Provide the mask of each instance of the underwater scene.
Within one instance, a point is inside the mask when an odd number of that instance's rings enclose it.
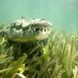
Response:
[[[78,0],[0,0],[0,78],[78,78]]]

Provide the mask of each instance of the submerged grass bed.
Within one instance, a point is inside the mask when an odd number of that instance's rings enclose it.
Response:
[[[8,56],[12,51],[10,49],[6,49],[7,53],[3,51],[5,51],[5,43],[4,45],[5,41],[3,38],[0,38],[0,78],[18,78],[18,75],[21,78],[78,78],[78,36],[74,34],[73,35],[69,35],[62,33],[56,33],[52,34],[48,40],[48,42],[46,46],[44,46],[41,48],[43,52],[41,56],[37,57],[35,55],[31,58],[33,59],[28,59],[26,54],[21,57],[17,60],[15,61],[13,60],[13,56]]]

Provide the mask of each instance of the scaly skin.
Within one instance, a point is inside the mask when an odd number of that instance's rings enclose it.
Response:
[[[41,43],[46,44],[48,36],[51,34],[52,25],[49,21],[42,19],[34,19],[36,20],[30,19],[28,20],[24,18],[20,18],[22,19],[19,19],[15,21],[8,26],[5,27],[0,30],[0,35],[7,39],[6,46],[4,47],[10,48],[12,48],[12,52],[14,52],[8,55],[12,55],[14,58],[14,60],[16,60],[24,54],[22,53],[26,53],[28,58],[32,58],[34,54],[35,55],[40,56],[42,53],[42,46],[38,44]],[[39,47],[33,52],[32,52],[34,48],[38,47],[37,46]],[[7,50],[5,48],[3,49]]]
[[[22,19],[19,19],[14,22],[10,25],[1,30],[0,29],[0,34],[4,34],[2,35],[7,38],[9,40],[17,42],[24,42],[22,43],[26,42],[30,42],[38,40],[43,40],[47,38],[48,38],[49,34],[50,35],[52,27],[52,25],[49,21],[42,19],[34,19],[36,20],[30,19],[28,20],[24,18],[20,18]]]

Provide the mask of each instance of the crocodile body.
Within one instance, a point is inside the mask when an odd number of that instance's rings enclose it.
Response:
[[[48,38],[49,34],[50,35],[52,27],[51,28],[52,24],[48,21],[43,19],[38,19],[32,20],[34,19],[28,19],[23,18],[19,19],[15,21],[8,26],[1,30],[0,33],[0,34],[4,34],[2,35],[7,38],[9,40],[17,42],[30,42],[38,40],[43,40],[47,38]]]
[[[30,52],[32,52],[32,50],[38,46],[38,42],[42,41],[40,42],[42,42],[47,39],[51,32],[52,26],[52,25],[49,21],[42,19],[38,19],[32,20],[34,19],[27,19],[23,18],[16,20],[10,24],[11,25],[5,27],[0,30],[0,35],[7,39],[8,44],[7,42],[6,46],[9,48],[13,47],[12,48],[13,53],[8,55],[12,55],[14,56],[14,60],[16,60],[21,56],[22,56],[23,53],[25,53],[29,56],[27,57],[31,57],[37,53],[37,55],[40,55],[41,54],[42,46],[38,47],[33,53],[30,54]]]

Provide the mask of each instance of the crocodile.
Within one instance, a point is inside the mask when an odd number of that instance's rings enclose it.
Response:
[[[4,27],[4,28],[0,30],[0,35],[1,35],[9,40],[17,42],[25,43],[26,42],[31,42],[36,41],[43,40],[47,38],[48,38],[49,34],[50,35],[52,27],[52,23],[51,23],[48,21],[44,19],[33,19],[35,20],[31,19],[19,18],[21,19],[16,20],[9,25]]]
[[[52,23],[44,19],[31,19],[21,18],[19,19],[18,19],[13,22],[7,26],[6,26],[0,30],[0,36],[4,36],[2,37],[4,38],[8,41],[7,42],[6,46],[10,48],[12,47],[13,53],[12,55],[14,56],[14,60],[18,59],[18,57],[22,56],[23,52],[25,52],[29,57],[31,56],[29,56],[31,51],[39,44],[37,43],[41,41],[42,42],[48,38],[51,33],[52,29]],[[40,49],[38,47],[38,50],[34,51],[34,55],[36,53],[40,53]]]

